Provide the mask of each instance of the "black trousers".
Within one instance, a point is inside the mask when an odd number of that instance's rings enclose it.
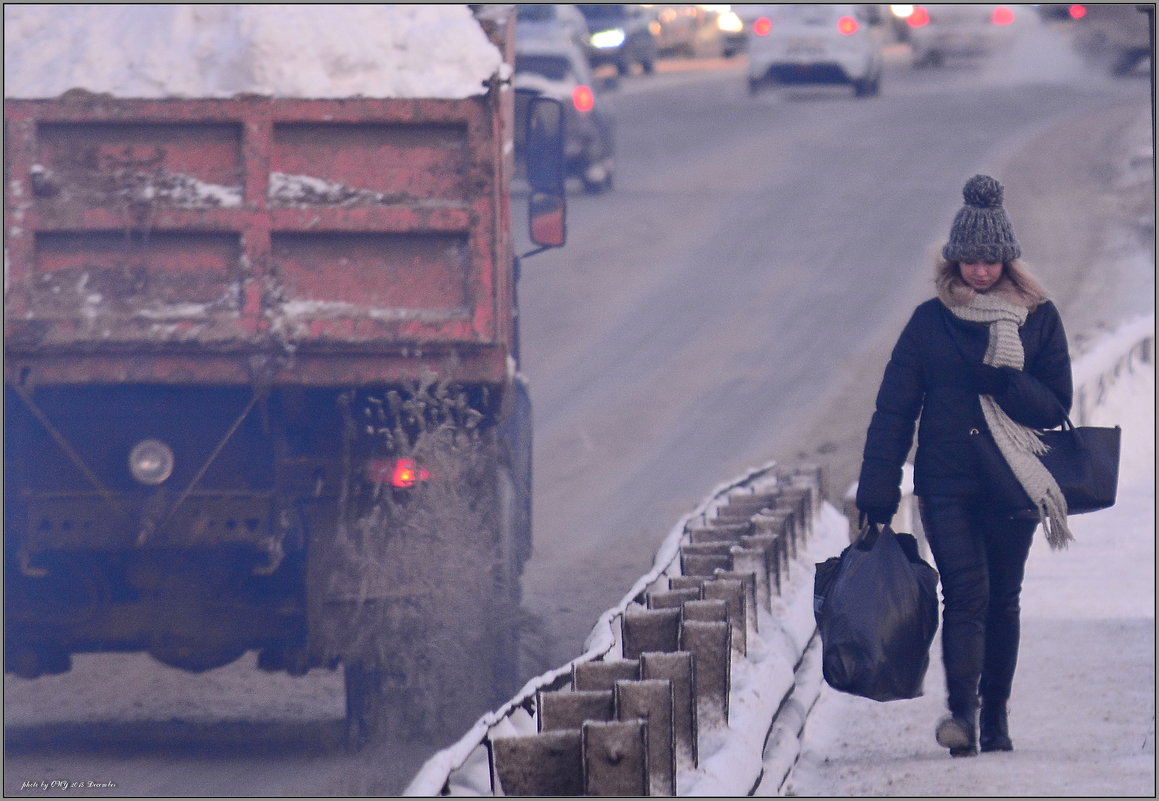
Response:
[[[988,706],[1003,706],[1009,698],[1017,661],[1020,633],[1020,596],[1025,568],[1037,521],[1001,518],[987,511],[984,499],[969,497],[933,496],[919,498],[921,520],[941,580],[943,600],[942,648],[950,713],[971,720],[980,700]]]

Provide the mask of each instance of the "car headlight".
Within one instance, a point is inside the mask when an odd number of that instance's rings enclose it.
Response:
[[[166,443],[156,439],[145,439],[135,445],[129,454],[129,464],[132,475],[140,483],[150,485],[159,485],[169,478],[172,473],[175,462],[173,451]]]
[[[717,26],[719,30],[728,33],[739,33],[743,31],[743,22],[735,12],[728,11],[721,14],[717,17]]]
[[[618,47],[622,45],[626,39],[625,32],[621,29],[612,29],[593,33],[590,40],[593,47],[600,49],[609,49]]]

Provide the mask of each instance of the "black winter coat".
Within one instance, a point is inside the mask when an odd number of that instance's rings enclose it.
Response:
[[[915,422],[920,418],[914,469],[915,495],[977,495],[983,489],[969,438],[969,429],[984,427],[985,423],[968,359],[980,364],[988,346],[988,324],[962,320],[953,315],[940,299],[934,298],[918,306],[901,334],[886,367],[867,434],[857,493],[858,509],[898,510],[902,468],[913,442]],[[1012,420],[1030,427],[1044,429],[1061,425],[1069,411],[1073,392],[1070,360],[1064,328],[1055,305],[1045,300],[1029,316],[1019,332],[1025,352],[1024,370],[1003,367],[1005,387],[992,396]],[[947,324],[952,327],[957,343],[951,337]]]

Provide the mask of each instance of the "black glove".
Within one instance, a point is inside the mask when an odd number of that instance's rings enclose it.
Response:
[[[881,525],[889,525],[895,512],[887,508],[879,507],[867,507],[859,509],[861,519],[858,523],[863,524],[867,521],[872,524]]]
[[[995,395],[1002,393],[1008,386],[1010,377],[1007,371],[1001,368],[981,363],[970,365],[972,389],[980,394]]]

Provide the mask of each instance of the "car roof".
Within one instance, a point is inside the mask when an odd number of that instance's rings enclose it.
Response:
[[[530,52],[553,53],[564,55],[570,58],[586,58],[586,56],[566,34],[554,29],[539,29],[528,32],[528,36],[516,36],[515,49],[517,53]]]

